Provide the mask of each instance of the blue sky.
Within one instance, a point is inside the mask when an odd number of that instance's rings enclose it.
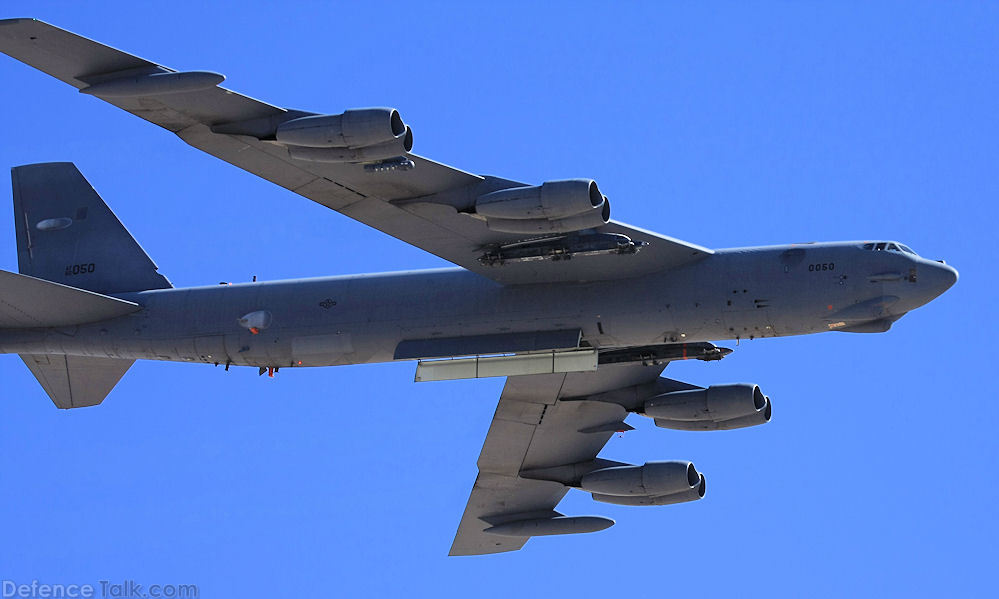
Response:
[[[996,173],[999,162],[999,8],[990,3],[723,3],[701,8],[688,4],[508,3],[482,7],[443,3],[59,3],[9,1],[3,16],[33,16],[175,68],[216,70],[229,76],[226,86],[276,104],[321,112],[371,105],[394,105],[415,130],[415,152],[464,169],[536,183],[565,177],[593,177],[613,202],[615,219],[711,247],[872,238],[896,239],[959,268],[962,280],[949,292],[880,335],[829,334],[743,343],[724,362],[671,364],[667,375],[698,384],[756,381],[774,400],[774,419],[766,426],[721,433],[666,432],[636,418],[637,430],[612,440],[602,455],[619,460],[690,459],[708,476],[708,495],[700,502],[661,508],[627,508],[593,503],[584,493],[569,492],[561,512],[612,516],[618,525],[598,534],[532,540],[522,552],[479,558],[445,557],[476,473],[475,462],[503,380],[414,384],[411,363],[288,371],[269,381],[252,370],[138,362],[100,408],[58,412],[17,357],[0,355],[0,579],[93,584],[100,579],[199,584],[202,597],[603,595],[666,596],[991,595],[997,525],[997,395],[993,367]],[[172,135],[0,55],[1,165],[73,160],[177,286],[443,266],[437,259],[186,146]],[[11,205],[0,201],[0,269],[17,270]]]

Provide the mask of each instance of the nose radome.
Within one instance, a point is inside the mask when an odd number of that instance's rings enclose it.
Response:
[[[946,288],[950,288],[952,286],[957,282],[959,278],[959,274],[957,270],[953,267],[945,264],[941,264],[941,267],[947,272],[946,279]]]
[[[936,262],[932,264],[933,268],[933,284],[938,295],[944,292],[956,283],[959,277],[957,270],[951,266],[941,262]]]

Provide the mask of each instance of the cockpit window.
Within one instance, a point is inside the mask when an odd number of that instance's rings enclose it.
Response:
[[[868,251],[887,251],[902,252],[914,255],[918,255],[914,250],[903,244],[895,242],[870,242],[862,244],[862,249]]]

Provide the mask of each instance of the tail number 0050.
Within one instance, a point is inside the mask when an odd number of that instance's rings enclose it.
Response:
[[[95,263],[87,263],[85,264],[76,264],[65,267],[65,276],[94,273],[95,269]]]

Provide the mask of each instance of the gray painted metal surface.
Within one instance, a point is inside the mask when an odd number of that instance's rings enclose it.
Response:
[[[543,331],[520,333],[505,333],[490,335],[470,336],[409,340],[404,340],[396,347],[394,359],[432,358],[436,357],[492,354],[578,348],[580,342],[582,331],[578,329],[573,330]]]
[[[598,351],[592,348],[571,351],[482,356],[424,361],[418,363],[415,381],[420,382],[480,378],[592,371],[598,368]]]
[[[107,320],[139,311],[141,307],[136,303],[60,284],[29,276],[0,270],[0,287],[3,291],[0,300],[0,328],[63,327]]]
[[[101,403],[134,362],[135,360],[50,354],[25,354],[21,353],[20,357],[58,408],[66,409],[93,406]]]
[[[11,174],[15,214],[21,215],[15,221],[18,249],[18,265],[20,273],[105,294],[172,287],[167,279],[157,272],[157,267],[72,163],[44,163],[11,168]]]
[[[767,422],[772,404],[754,385],[701,388],[660,376],[670,359],[720,359],[731,351],[707,343],[834,331],[879,332],[944,292],[958,280],[955,269],[887,241],[858,241],[712,250],[612,221],[604,225],[608,204],[593,182],[552,182],[538,186],[465,172],[410,153],[411,133],[394,111],[328,115],[273,106],[216,86],[222,75],[201,71],[181,73],[33,19],[0,20],[0,50],[93,96],[173,132],[189,144],[336,211],[451,261],[458,268],[174,289],[75,168],[63,162],[15,168],[14,194],[19,266],[23,276],[0,272],[0,353],[19,353],[58,408],[98,404],[136,358],[270,369],[355,364],[417,358],[467,356],[452,369],[492,364],[508,378],[478,460],[479,471],[451,549],[452,556],[519,550],[532,535],[593,532],[610,524],[605,518],[563,516],[554,509],[570,488],[590,489],[596,501],[633,505],[662,505],[699,499],[705,492],[705,477],[691,468],[677,493],[667,466],[636,467],[599,458],[598,453],[631,412],[651,417],[662,427],[717,431]],[[591,366],[558,373],[558,358],[583,353]],[[385,143],[403,145],[396,156],[385,157]],[[531,370],[550,358],[551,370]]]

